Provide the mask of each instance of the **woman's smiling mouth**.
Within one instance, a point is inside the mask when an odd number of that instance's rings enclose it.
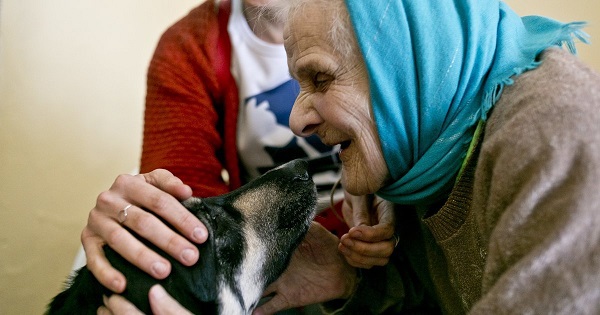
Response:
[[[342,154],[344,150],[348,148],[352,142],[351,140],[346,140],[348,141],[344,141],[339,144],[340,146],[339,155],[341,155]]]

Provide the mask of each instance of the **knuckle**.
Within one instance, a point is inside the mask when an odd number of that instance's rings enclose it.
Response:
[[[166,242],[166,250],[169,252],[174,252],[179,248],[180,240],[179,236],[175,235],[177,234],[173,234],[169,236],[168,235]]]
[[[165,169],[156,169],[148,173],[142,174],[141,173],[141,177],[147,182],[155,185],[156,183],[161,181],[161,179],[166,178],[173,176],[171,172]]]
[[[94,208],[89,212],[88,217],[88,226],[89,226],[93,225],[94,221],[95,223],[101,215],[99,212],[98,208]]]
[[[356,244],[353,250],[356,254],[363,256],[367,254],[368,252],[368,248],[365,246],[361,244]]]
[[[105,267],[107,268],[102,268],[97,271],[99,280],[101,279],[101,283],[105,283],[109,281],[108,280],[112,278],[113,274],[114,271],[113,271],[112,267]]]
[[[114,229],[108,233],[108,234],[105,241],[110,247],[115,248],[115,245],[117,245],[121,243],[120,241],[122,240],[126,232],[126,230],[122,228],[116,228],[118,229]]]
[[[85,226],[80,235],[80,240],[82,244],[86,243],[88,238],[90,238],[95,234],[91,231],[90,231],[89,227]]]
[[[167,207],[167,206],[171,200],[169,195],[162,193],[154,195],[150,200],[150,203],[153,211],[156,213],[164,213],[164,212]]]
[[[89,237],[94,236],[96,235],[98,230],[99,230],[99,220],[100,222],[102,216],[100,212],[94,208],[90,212],[89,211],[87,224],[82,232],[82,241],[84,236]]]
[[[110,191],[102,191],[98,196],[96,200],[96,208],[102,208],[106,207],[111,204],[111,202],[115,199]]]
[[[132,256],[134,261],[144,261],[144,260],[147,255],[146,255],[145,251],[137,249],[132,252]]]
[[[160,169],[156,169],[150,172],[149,174],[160,176],[171,175],[171,172],[165,169],[158,168]]]
[[[142,269],[146,270],[148,273],[151,269],[150,265],[152,261],[154,261],[161,258],[155,258],[152,256],[157,255],[147,247],[143,245],[135,248],[131,253],[131,257],[132,257],[131,261],[135,264],[143,267]]]
[[[87,268],[91,270],[92,272],[96,270],[97,270],[98,263],[97,258],[93,257],[88,257],[90,258],[86,258],[86,262]]]
[[[196,221],[197,219],[195,216],[191,215],[191,212],[186,212],[179,218],[178,222],[179,226],[184,227],[196,225],[195,219]]]
[[[130,219],[129,223],[134,231],[140,235],[146,237],[151,236],[153,231],[155,231],[153,218],[154,220],[154,216],[144,211],[140,212],[137,212],[135,216]]]
[[[101,263],[100,258],[97,256],[87,256],[86,259],[86,264],[88,269],[95,275],[101,275],[102,268],[100,268],[102,264]]]
[[[132,175],[128,174],[121,174],[117,176],[114,182],[112,187],[118,189],[127,185],[130,180],[130,179],[134,178]]]

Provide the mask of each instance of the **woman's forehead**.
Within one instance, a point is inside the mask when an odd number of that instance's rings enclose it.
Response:
[[[293,59],[297,59],[299,54],[303,54],[309,51],[319,49],[319,50],[328,51],[331,44],[328,42],[327,31],[329,24],[323,13],[316,10],[314,14],[302,13],[292,15],[286,24],[284,35],[284,46],[288,52],[288,56]]]

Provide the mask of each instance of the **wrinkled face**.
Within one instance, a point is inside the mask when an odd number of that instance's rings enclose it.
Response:
[[[280,0],[243,0],[243,1],[246,5],[259,6],[269,6],[275,3]]]
[[[389,175],[383,156],[376,128],[370,107],[368,77],[363,60],[357,48],[350,58],[343,56],[334,50],[327,36],[327,30],[331,29],[330,23],[334,20],[328,12],[314,3],[310,3],[290,17],[284,31],[284,42],[288,57],[288,63],[291,75],[299,81],[301,89],[290,116],[290,125],[294,133],[303,136],[317,134],[326,145],[341,144],[340,158],[343,164],[342,183],[347,192],[357,195],[374,193],[384,185]]]

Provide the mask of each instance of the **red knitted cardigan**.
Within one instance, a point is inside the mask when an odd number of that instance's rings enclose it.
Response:
[[[218,73],[214,64],[223,61],[218,55],[219,23],[214,1],[206,1],[173,25],[162,35],[148,69],[146,102],[142,151],[140,172],[145,173],[158,168],[167,169],[192,188],[194,196],[205,197],[222,194],[241,186],[240,169],[236,144],[236,133],[239,103],[238,91],[231,73],[227,71],[227,80],[223,80],[223,73]],[[320,213],[315,220],[331,231],[340,236],[348,231],[347,225],[341,219],[341,202],[336,205],[337,216],[330,209]],[[221,174],[224,168],[229,174],[229,183],[224,182]]]
[[[195,196],[203,197],[221,194],[236,188],[241,184],[236,143],[236,129],[239,101],[237,88],[234,82],[225,87],[220,86],[213,63],[218,61],[216,45],[219,32],[217,16],[213,1],[206,1],[172,26],[162,35],[148,69],[146,102],[142,153],[140,171],[146,172],[159,168],[167,169],[191,187]],[[222,169],[226,169],[230,176],[229,185],[223,181],[221,174]]]

